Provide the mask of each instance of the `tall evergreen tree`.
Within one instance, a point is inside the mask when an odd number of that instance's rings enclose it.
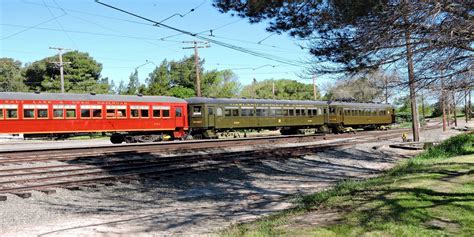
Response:
[[[129,79],[128,85],[126,89],[126,94],[130,95],[134,95],[139,93],[140,84],[139,81],[138,74],[138,70],[137,72],[136,68],[134,72],[130,74]]]
[[[0,58],[0,91],[8,91],[12,92],[27,91],[28,89],[24,82],[24,78],[22,75],[22,62],[18,61],[11,58]]]
[[[89,56],[89,54],[77,51],[71,51],[73,52],[68,52],[63,55],[63,61],[67,62],[64,66],[65,92],[86,93],[92,92],[101,93],[109,93],[109,87],[108,83],[102,80],[101,75],[102,65]],[[59,69],[54,62],[58,61],[57,56],[52,56],[32,63],[32,64],[27,67],[25,72],[26,82],[30,90],[36,90],[54,92],[60,92],[60,76]]]

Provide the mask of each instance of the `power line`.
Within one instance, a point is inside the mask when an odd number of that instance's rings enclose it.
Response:
[[[25,27],[25,29],[12,34],[6,36],[0,39],[0,40],[4,40],[12,37],[27,31],[33,29],[34,29],[41,25],[52,21],[58,18],[65,16],[67,14],[64,14],[62,15],[48,19],[49,20],[44,21],[33,26],[31,26]],[[1,25],[6,25],[4,24],[0,24]]]
[[[176,13],[160,21],[160,23],[164,23],[163,22],[172,18],[175,16],[180,16],[182,18],[199,8],[207,1],[205,0],[203,0],[199,5],[189,10],[188,12],[184,14]]]
[[[57,9],[66,10],[69,12],[74,12],[87,15],[93,16],[110,19],[121,21],[138,24],[150,26],[154,26],[153,25],[144,23],[142,22],[136,21],[120,18],[108,16],[82,11],[79,10],[66,8],[53,6],[49,5],[45,5],[48,7],[53,9]],[[37,3],[31,2],[27,2],[23,0],[22,2],[26,4],[36,5],[41,7],[45,7],[44,5]]]
[[[105,3],[100,2],[99,0],[95,0],[97,3],[113,9],[122,12],[140,19],[154,23],[158,27],[163,27],[169,29],[195,37],[199,39],[207,41],[211,43],[248,54],[274,61],[278,62],[297,66],[301,64],[300,62],[290,60],[273,55],[263,53],[259,53],[239,46],[237,46],[216,40],[206,37],[201,36],[191,32],[174,27],[164,24],[136,14],[116,7]]]
[[[122,38],[137,39],[143,40],[164,41],[168,42],[181,43],[181,41],[171,40],[164,40],[157,38],[142,37],[134,36],[129,36],[114,34],[102,33],[96,32],[92,32],[73,30],[64,30],[65,31],[71,33],[86,34],[91,35],[102,36],[106,36]],[[10,24],[0,23],[0,25],[15,27],[30,29],[33,29],[51,31],[61,32],[64,31],[60,29],[32,26],[18,25],[14,24]],[[11,37],[13,35],[10,35],[2,39],[3,41],[3,39]]]
[[[54,14],[50,8],[48,7],[47,6],[45,0],[42,0],[43,4],[48,10],[48,11],[55,20],[56,22],[65,34],[67,37],[73,44],[76,48],[79,48],[75,42],[70,36],[67,32],[64,31],[64,28],[60,22],[56,19]],[[64,11],[63,9],[63,14],[68,14]],[[57,4],[56,1],[55,3]]]
[[[212,35],[213,32],[217,30],[228,26],[234,24],[243,20],[244,19],[238,19],[238,20],[230,22],[220,26],[207,30],[202,31],[197,33],[198,34],[202,34],[208,32],[212,33],[208,36],[213,36],[214,38],[214,35]],[[184,35],[184,33],[177,33],[179,34],[175,34],[163,37],[162,39],[165,39],[174,37],[182,35]]]

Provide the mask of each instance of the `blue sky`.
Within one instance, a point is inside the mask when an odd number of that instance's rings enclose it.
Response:
[[[177,32],[161,27],[155,27],[150,23],[100,5],[92,0],[1,0],[0,45],[1,57],[11,57],[26,63],[35,61],[58,53],[49,46],[67,48],[87,52],[103,65],[102,76],[111,78],[117,84],[122,80],[127,81],[130,74],[136,67],[145,64],[147,60],[152,62],[138,68],[140,82],[144,81],[149,72],[164,59],[177,60],[192,54],[193,50],[181,48],[192,45],[182,43],[182,41],[196,40],[193,36],[183,35],[174,36]],[[208,48],[199,50],[200,57],[205,59],[205,70],[220,69],[232,69],[238,76],[242,84],[250,84],[253,78],[257,80],[287,78],[306,83],[312,83],[307,79],[303,79],[298,76],[303,73],[310,55],[297,44],[306,44],[286,35],[273,35],[265,31],[266,24],[249,24],[246,20],[220,13],[211,4],[210,0],[159,0],[121,0],[101,0],[105,3],[160,21],[177,13],[185,16],[183,18],[177,15],[163,22],[174,27],[201,34],[223,42],[273,56],[301,62],[298,66],[290,65],[254,56],[213,44]],[[211,28],[214,36],[209,36]],[[324,83],[320,78],[318,84]]]

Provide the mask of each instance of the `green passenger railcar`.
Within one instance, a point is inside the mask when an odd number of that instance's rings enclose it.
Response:
[[[321,128],[327,123],[329,107],[327,101],[309,101],[287,100],[249,99],[205,98],[201,97],[187,98],[189,113],[189,123],[192,135],[196,137],[212,138],[216,138],[216,132],[246,129],[280,129],[282,134],[291,134],[296,133],[298,129],[313,128]]]
[[[344,127],[361,128],[377,128],[394,123],[394,108],[388,104],[366,103],[358,103],[336,102],[329,102],[329,120],[328,126],[340,132]]]

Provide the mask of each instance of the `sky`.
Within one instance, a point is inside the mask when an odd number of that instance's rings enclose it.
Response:
[[[194,53],[193,49],[182,49],[193,45],[182,41],[200,40],[190,35],[186,35],[163,27],[156,27],[151,23],[101,5],[92,0],[1,0],[0,5],[1,14],[0,25],[0,57],[10,57],[25,63],[30,63],[58,53],[49,47],[58,47],[86,52],[103,65],[102,76],[113,80],[116,85],[121,81],[127,82],[131,73],[137,68],[141,84],[143,83],[150,72],[165,59],[170,60],[179,60]],[[250,84],[254,78],[258,81],[266,79],[278,79],[283,78],[292,79],[305,83],[312,83],[311,79],[301,78],[309,64],[310,56],[305,48],[306,42],[297,40],[285,34],[279,35],[265,31],[266,23],[250,24],[248,20],[221,13],[212,6],[212,0],[100,0],[103,2],[179,29],[195,33],[225,43],[263,54],[273,59],[283,59],[278,62],[266,58],[258,57],[211,43],[209,48],[199,49],[199,57],[205,60],[204,70],[217,70],[232,69],[243,85]],[[329,79],[319,76],[316,84],[320,85]]]

